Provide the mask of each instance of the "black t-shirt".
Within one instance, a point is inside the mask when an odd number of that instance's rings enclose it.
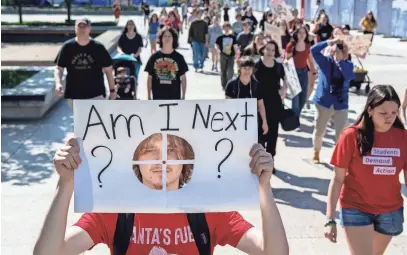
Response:
[[[318,25],[317,33],[318,37],[319,35],[320,41],[324,41],[328,40],[331,36],[333,31],[333,27],[332,26],[328,24],[324,26],[320,25]]]
[[[67,70],[66,85],[65,98],[76,99],[87,99],[107,94],[105,92],[103,67],[108,67],[112,65],[112,60],[108,52],[102,44],[94,40],[90,40],[88,44],[84,46],[79,45],[74,38],[65,42],[62,46],[54,62],[57,66],[66,68]]]
[[[122,50],[125,54],[133,54],[137,53],[138,49],[143,47],[143,44],[142,37],[137,33],[134,38],[130,39],[128,38],[126,34],[122,34],[120,38],[119,37],[118,45]],[[139,55],[136,59],[141,63],[141,60]]]
[[[251,20],[251,31],[254,32],[255,32],[256,28],[258,24],[258,22],[256,18],[253,15],[249,16],[245,15],[242,17],[242,21],[245,21],[247,19]]]
[[[254,34],[251,32],[247,34],[243,32],[241,32],[237,37],[237,44],[238,44],[240,48],[242,53],[249,44],[250,44],[254,37]]]
[[[281,63],[275,62],[273,67],[269,67],[265,66],[262,60],[259,60],[255,66],[255,71],[254,75],[260,84],[260,88],[259,93],[263,95],[265,102],[268,101],[267,103],[272,103],[278,98],[280,98],[279,92],[280,88],[280,82],[285,76],[285,72],[283,67]]]
[[[280,87],[281,87],[280,82],[285,76],[285,72],[282,64],[275,61],[274,67],[268,67],[263,64],[262,60],[259,60],[255,66],[255,71],[254,75],[260,84],[259,89],[259,93],[264,97],[264,103],[266,110],[267,119],[269,120],[273,119],[280,120],[283,108],[283,103],[279,93]]]
[[[244,84],[240,81],[239,77],[235,77],[237,78],[232,79],[227,83],[225,91],[225,95],[231,98],[257,98],[257,100],[259,100],[263,99],[262,95],[259,92],[259,83],[256,79],[252,77],[250,82],[248,83],[250,84]]]
[[[150,13],[150,8],[148,4],[147,3],[143,3],[142,6],[142,10],[143,8],[144,15],[148,16]]]
[[[152,89],[153,99],[157,100],[162,99],[181,99],[181,81],[180,77],[188,71],[188,67],[186,62],[184,58],[181,54],[174,50],[171,54],[165,54],[159,50],[151,56],[148,61],[146,65],[145,71],[152,76]]]
[[[235,55],[235,51],[233,46],[237,44],[237,42],[236,37],[232,34],[230,35],[224,35],[220,36],[217,38],[215,43],[217,44],[222,54],[224,54],[228,56],[233,56]]]

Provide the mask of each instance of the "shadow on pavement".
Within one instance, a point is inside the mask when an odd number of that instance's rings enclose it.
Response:
[[[312,177],[301,177],[288,173],[282,171],[276,170],[275,176],[287,183],[307,190],[302,191],[286,188],[273,188],[274,197],[282,201],[277,201],[277,203],[288,205],[296,208],[303,209],[313,210],[321,212],[324,215],[326,211],[326,202],[320,200],[312,196],[317,193],[318,195],[327,196],[329,181],[331,180],[327,179],[323,179]]]
[[[312,138],[307,138],[293,135],[289,134],[279,134],[279,137],[281,137],[285,143],[286,146],[291,147],[311,148],[313,147],[313,145]],[[335,144],[324,141],[323,142],[323,147],[331,148],[335,146]]]
[[[39,183],[48,178],[53,174],[53,164],[52,162],[55,151],[59,146],[58,143],[63,143],[67,133],[73,131],[73,118],[69,108],[63,100],[62,100],[49,112],[41,120],[35,121],[8,121],[2,123],[2,166],[1,173],[2,183],[11,181],[13,185],[29,185],[33,183]]]

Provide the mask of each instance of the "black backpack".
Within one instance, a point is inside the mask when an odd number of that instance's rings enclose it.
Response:
[[[210,234],[208,225],[206,219],[205,213],[188,213],[187,216],[190,227],[193,234],[194,239],[200,255],[210,255],[211,253]],[[127,250],[133,233],[134,218],[135,214],[133,213],[125,214],[127,213],[119,213],[117,221],[113,244],[114,255],[126,255]]]

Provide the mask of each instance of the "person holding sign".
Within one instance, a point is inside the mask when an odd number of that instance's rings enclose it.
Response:
[[[311,45],[308,39],[308,32],[304,26],[294,32],[291,42],[287,44],[286,51],[286,59],[288,60],[292,57],[294,61],[295,66],[297,75],[301,86],[302,91],[292,99],[292,109],[297,115],[299,117],[304,106],[308,99],[308,67],[314,68],[313,60],[312,56],[310,52]],[[313,69],[312,72],[316,72]]]
[[[270,131],[266,135],[262,135],[259,131],[259,141],[273,157],[276,155],[276,148],[279,124],[281,119],[281,115],[283,110],[283,103],[282,101],[285,97],[288,86],[285,83],[281,90],[281,80],[284,81],[285,75],[284,68],[281,63],[276,61],[280,56],[278,49],[278,44],[272,40],[267,42],[265,46],[260,49],[260,55],[263,57],[256,63],[254,75],[259,82],[260,86],[260,95],[262,95],[266,111],[266,120]]]
[[[85,213],[75,225],[66,230],[67,214],[74,187],[74,172],[82,162],[79,154],[81,149],[77,140],[71,137],[63,147],[56,152],[54,159],[54,165],[59,177],[57,191],[46,218],[39,237],[34,248],[33,255],[52,254],[80,254],[100,243],[108,244],[111,254],[124,254],[130,255],[137,254],[173,254],[212,254],[216,245],[224,246],[228,244],[248,254],[289,255],[289,248],[283,224],[270,187],[270,181],[274,165],[272,157],[261,145],[254,145],[249,153],[251,157],[250,167],[253,174],[257,175],[259,179],[260,208],[262,217],[263,235],[259,234],[257,230],[237,212],[204,213],[207,225],[209,237],[203,235],[204,242],[194,238],[192,232],[198,226],[190,226],[189,221],[186,214],[179,213],[171,214],[158,214],[140,213],[132,214],[131,225],[127,226],[128,219],[124,222],[119,221],[118,213]],[[129,236],[123,239],[116,238],[116,234],[121,232],[120,227],[132,230]],[[201,252],[205,248],[205,253]]]
[[[186,73],[188,69],[187,63],[182,55],[175,50],[178,48],[178,34],[173,28],[165,28],[159,35],[159,42],[160,50],[153,54],[148,61],[146,65],[145,71],[149,74],[147,82],[147,87],[148,99],[161,100],[170,99],[185,99],[186,88],[187,84],[186,77]]]
[[[351,61],[346,60],[348,53],[348,46],[338,38],[330,40],[315,44],[311,49],[312,54],[315,61],[319,67],[318,82],[313,100],[317,110],[315,120],[315,127],[313,136],[314,152],[313,161],[318,164],[320,160],[319,156],[325,132],[329,119],[333,118],[335,123],[336,137],[336,141],[347,123],[348,111],[349,104],[348,99],[349,82],[355,78],[353,70],[354,67]],[[328,45],[332,47],[332,55],[328,56],[324,56],[322,52]]]
[[[337,231],[335,218],[338,198],[340,202],[340,222],[343,227],[351,254],[384,254],[393,236],[399,236],[403,231],[403,199],[400,191],[401,187],[399,179],[400,172],[404,169],[404,181],[407,189],[407,131],[398,116],[398,112],[400,105],[400,99],[392,86],[386,85],[376,85],[369,93],[366,104],[363,111],[353,125],[343,131],[337,143],[330,163],[335,166],[335,171],[330,183],[328,191],[328,198],[326,211],[327,221],[325,225],[325,237],[336,244],[337,238]]]

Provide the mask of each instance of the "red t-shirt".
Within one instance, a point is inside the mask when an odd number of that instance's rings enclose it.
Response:
[[[342,208],[356,209],[367,213],[378,214],[394,211],[404,206],[400,190],[401,186],[399,179],[399,175],[402,169],[407,173],[407,130],[398,129],[393,127],[388,132],[374,132],[374,144],[371,152],[365,156],[361,157],[357,144],[357,127],[351,127],[344,130],[339,139],[336,146],[331,159],[331,164],[339,168],[347,169],[344,183],[341,190],[340,199],[340,203]]]
[[[186,214],[146,214],[136,213],[134,221],[133,235],[128,248],[127,255],[167,254],[190,255],[199,254],[188,221]],[[236,247],[243,235],[253,226],[249,223],[237,212],[229,212],[225,213],[206,213],[206,217],[209,229],[212,249],[212,253],[216,245],[220,245],[224,246],[228,244],[234,247]],[[108,246],[113,253],[113,242],[118,214],[90,213],[85,213],[75,225],[80,227],[86,231],[92,239],[95,245],[102,242]],[[168,253],[150,253],[155,251],[159,252],[160,250]]]
[[[304,51],[296,51],[295,55],[293,56],[294,60],[295,67],[298,68],[307,68],[308,66],[308,59],[310,52],[311,45],[306,45],[306,47]],[[287,53],[291,53],[293,49],[292,50],[293,46],[292,42],[289,42],[286,47],[286,51]]]

